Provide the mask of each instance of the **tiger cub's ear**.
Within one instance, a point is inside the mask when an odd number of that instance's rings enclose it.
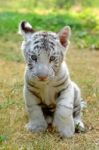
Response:
[[[58,34],[60,42],[61,43],[63,47],[67,47],[69,43],[68,44],[71,33],[71,30],[69,26],[65,26]]]
[[[35,32],[32,27],[28,22],[24,21],[22,21],[19,25],[19,29],[18,33],[20,34],[26,39],[30,38],[33,33]]]

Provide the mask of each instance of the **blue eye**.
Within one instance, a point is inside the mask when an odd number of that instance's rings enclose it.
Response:
[[[50,62],[55,60],[55,56],[51,56],[50,58]]]
[[[35,61],[37,61],[37,56],[35,55],[31,55],[31,59]]]

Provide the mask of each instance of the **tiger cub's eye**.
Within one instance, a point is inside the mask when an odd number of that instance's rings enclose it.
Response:
[[[31,55],[31,59],[35,61],[37,61],[37,56],[35,55]]]
[[[55,60],[55,56],[51,56],[50,58],[50,62]]]

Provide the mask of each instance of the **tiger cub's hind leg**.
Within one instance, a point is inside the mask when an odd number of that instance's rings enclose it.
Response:
[[[74,122],[75,128],[75,132],[84,132],[85,130],[84,124],[83,123],[81,119],[81,115],[80,114],[82,113],[78,112],[77,111],[78,115],[77,113],[75,117],[74,115]]]
[[[75,96],[74,102],[74,106],[73,115],[75,128],[75,132],[84,132],[85,130],[85,128],[81,118],[81,99],[80,90],[78,86],[74,83],[73,82],[74,86]]]

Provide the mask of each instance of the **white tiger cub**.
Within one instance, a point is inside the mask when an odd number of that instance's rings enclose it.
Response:
[[[27,127],[27,129],[33,132],[44,131],[46,130],[49,124],[52,124],[56,129],[62,137],[72,137],[75,131],[75,127],[79,125],[79,129],[80,131],[84,130],[84,125],[81,119],[81,99],[80,90],[78,86],[73,82],[71,81],[67,66],[64,60],[65,55],[68,48],[71,31],[69,26],[64,27],[59,33],[39,31],[35,32],[30,24],[24,21],[20,23],[19,28],[19,33],[24,36],[24,40],[22,44],[22,48],[25,59],[26,65],[25,71],[24,90],[24,97],[27,110],[29,118],[29,122],[26,127]]]

